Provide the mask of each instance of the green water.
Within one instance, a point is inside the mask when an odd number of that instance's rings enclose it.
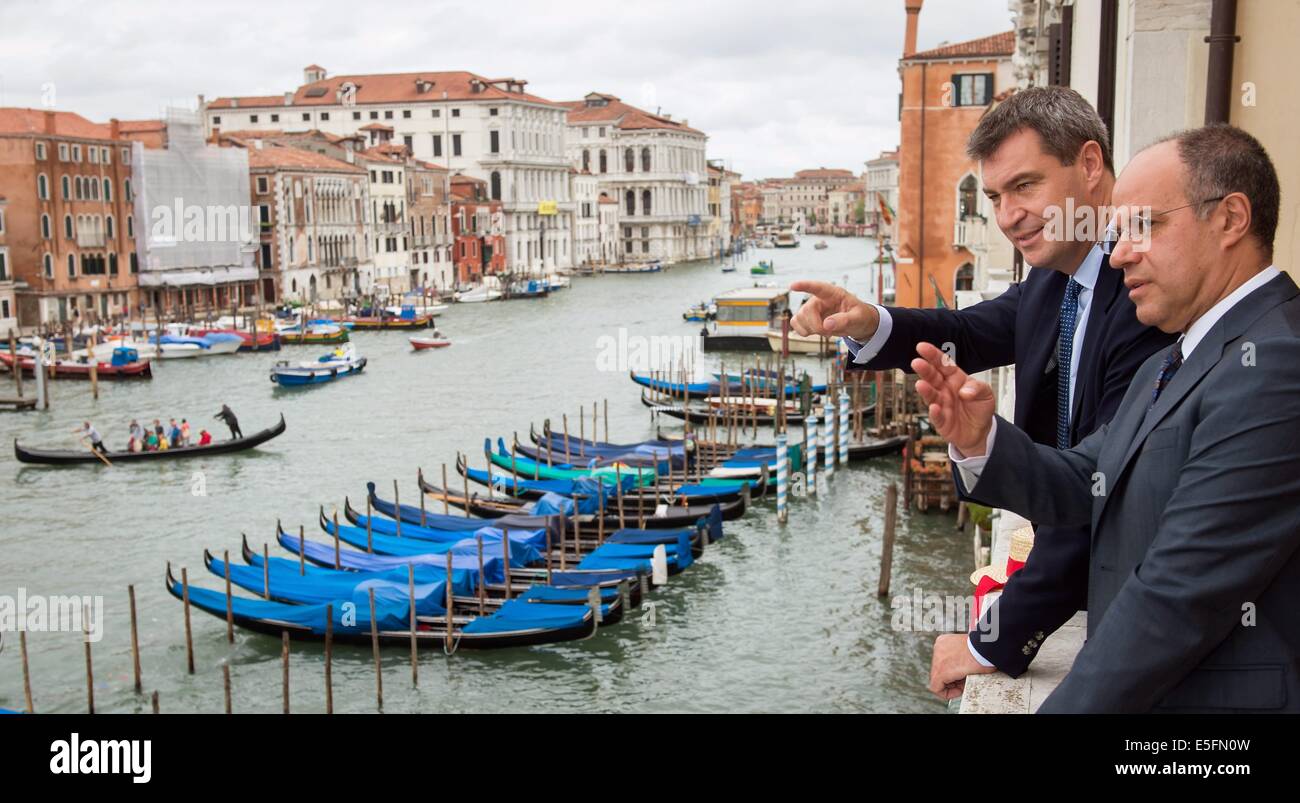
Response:
[[[283,412],[289,431],[255,452],[176,463],[65,468],[22,466],[7,456],[0,465],[0,595],[103,595],[104,638],[92,646],[98,711],[148,711],[147,693],[158,690],[162,711],[222,711],[221,663],[230,663],[235,711],[275,712],[281,709],[280,641],[237,631],[235,645],[226,644],[224,620],[193,612],[196,675],[186,674],[182,606],[163,589],[165,562],[188,567],[193,584],[222,588],[201,566],[204,547],[237,557],[241,532],[254,544],[273,543],[276,521],[316,536],[316,510],[361,498],[370,479],[391,499],[393,479],[400,481],[402,502],[416,503],[416,468],[435,482],[460,449],[481,465],[483,437],[526,435],[530,423],[568,413],[573,431],[580,411],[606,398],[613,441],[631,441],[653,436],[651,418],[624,370],[604,370],[598,359],[609,338],[695,334],[700,325],[682,322],[683,309],[720,291],[749,284],[748,265],[772,257],[780,283],[806,276],[842,282],[865,294],[870,241],[829,238],[830,248],[752,252],[736,273],[722,275],[716,262],[674,267],[663,273],[573,279],[573,287],[543,300],[452,306],[438,323],[455,344],[447,349],[413,354],[401,332],[360,333],[353,340],[370,362],[364,375],[308,390],[280,391],[268,381],[268,368],[277,358],[312,359],[320,348],[164,362],[151,382],[103,384],[97,403],[84,383],[56,382],[50,412],[0,413],[0,438],[73,449],[71,429],[90,417],[113,448],[123,445],[128,421],[183,416],[225,438],[224,426],[210,419],[223,402],[235,409],[246,433],[268,426]],[[640,610],[583,642],[501,651],[421,654],[419,686],[413,689],[407,650],[383,651],[385,711],[945,711],[925,689],[933,633],[893,631],[889,599],[876,598],[884,488],[900,478],[898,458],[884,458],[835,474],[830,492],[817,499],[793,499],[788,525],[778,525],[770,500],[726,526],[726,538],[690,570],[653,594],[654,616]],[[893,593],[967,594],[971,545],[954,531],[952,516],[903,512],[894,553]],[[77,712],[86,710],[85,656],[80,633],[29,633],[33,695],[38,712]],[[332,668],[336,711],[375,711],[375,676],[369,648],[337,647]],[[324,711],[323,649],[295,642],[290,660],[294,712]],[[24,707],[17,637],[9,633],[0,652],[0,707]],[[145,696],[132,690],[127,585],[136,585]],[[813,358],[805,361],[819,382],[826,369]],[[701,370],[729,356],[709,354]]]

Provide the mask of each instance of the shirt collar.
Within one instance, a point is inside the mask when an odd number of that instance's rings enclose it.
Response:
[[[1188,327],[1181,341],[1181,350],[1185,361],[1214,325],[1233,307],[1247,296],[1280,274],[1279,269],[1271,265],[1245,282],[1235,290],[1212,307]]]
[[[1104,255],[1100,246],[1095,244],[1071,277],[1086,290],[1093,290],[1099,277]]]

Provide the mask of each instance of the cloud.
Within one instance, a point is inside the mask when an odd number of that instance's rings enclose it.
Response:
[[[710,135],[709,157],[725,159],[748,178],[783,175],[808,166],[845,167],[861,173],[864,161],[897,144],[898,65],[905,17],[902,0],[774,2],[770,0],[659,0],[653,3],[499,2],[491,4],[393,2],[380,7],[325,0],[309,5],[231,0],[217,4],[152,0],[101,2],[6,0],[5,24],[0,30],[0,105],[39,106],[43,84],[54,83],[58,106],[96,120],[157,117],[170,105],[194,106],[197,95],[278,94],[301,84],[303,66],[317,62],[332,73],[395,72],[426,69],[465,69],[491,77],[526,78],[531,92],[556,100],[576,99],[593,90],[615,94],[634,104],[650,103]],[[1005,0],[926,0],[919,27],[919,48],[988,35],[1011,27]]]

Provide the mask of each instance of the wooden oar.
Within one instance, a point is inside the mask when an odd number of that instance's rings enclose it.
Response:
[[[91,452],[97,457],[107,466],[112,467],[113,465],[105,456],[103,453],[95,449],[92,444],[88,444],[86,438],[84,436],[80,439],[83,445],[88,445]]]

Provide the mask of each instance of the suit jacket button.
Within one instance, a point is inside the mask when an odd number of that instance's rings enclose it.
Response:
[[[1031,654],[1031,649],[1027,646],[1022,648],[1022,650],[1023,654],[1027,656]]]
[[[1040,641],[1044,639],[1045,635],[1043,631],[1038,631],[1035,635],[1035,639]]]

